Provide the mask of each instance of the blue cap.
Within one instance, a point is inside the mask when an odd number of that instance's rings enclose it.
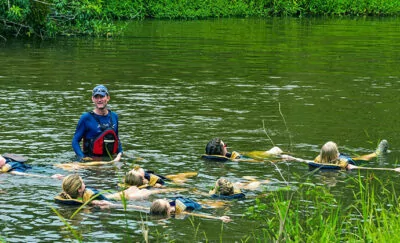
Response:
[[[95,87],[92,92],[92,96],[100,95],[103,96],[109,95],[108,90],[104,85],[99,85]]]

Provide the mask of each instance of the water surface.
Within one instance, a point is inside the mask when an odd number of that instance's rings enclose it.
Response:
[[[203,209],[204,213],[230,216],[234,221],[221,228],[221,222],[195,218],[194,225],[200,224],[198,234],[189,219],[169,219],[161,223],[151,219],[143,212],[118,209],[103,210],[87,208],[70,221],[83,236],[84,241],[142,241],[141,221],[147,222],[151,240],[208,241],[241,241],[261,224],[242,216],[248,206],[253,205],[255,196],[264,191],[276,190],[289,184],[294,188],[308,179],[317,184],[326,184],[339,201],[351,200],[353,191],[344,189],[349,177],[357,177],[357,173],[318,173],[310,176],[307,165],[296,163],[231,163],[219,164],[205,162],[199,158],[204,151],[205,144],[213,137],[222,137],[233,151],[265,150],[276,145],[298,157],[311,159],[316,156],[322,144],[330,140],[336,141],[343,152],[356,155],[372,152],[381,138],[389,140],[390,152],[386,160],[369,162],[370,167],[395,167],[399,154],[398,124],[400,75],[398,67],[400,49],[397,19],[273,19],[229,19],[194,21],[154,21],[132,22],[124,37],[109,39],[75,38],[60,38],[50,41],[10,40],[0,47],[0,111],[1,136],[0,151],[24,154],[30,157],[29,163],[35,168],[30,172],[45,175],[70,173],[53,167],[57,163],[69,162],[75,157],[70,144],[77,121],[82,113],[91,110],[91,89],[100,82],[109,88],[111,95],[110,108],[120,115],[120,135],[125,153],[122,164],[94,169],[79,171],[87,183],[97,188],[114,190],[123,173],[133,162],[162,175],[188,171],[198,171],[199,176],[187,182],[186,187],[207,192],[217,178],[223,176],[235,181],[243,181],[244,175],[272,181],[256,192],[247,192],[248,199],[230,203],[222,209]],[[52,199],[60,190],[61,181],[49,178],[21,177],[5,174],[0,176],[1,202],[1,236],[8,242],[63,241],[74,238],[52,210],[52,206],[67,218],[76,209],[55,204]],[[388,172],[376,172],[376,176],[395,181],[399,175]],[[181,193],[201,201],[203,196],[190,193]],[[150,202],[144,201],[139,205],[148,206]],[[168,194],[155,197],[170,197],[174,195]]]

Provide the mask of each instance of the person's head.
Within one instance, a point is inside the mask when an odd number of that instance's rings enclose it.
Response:
[[[332,163],[338,159],[339,155],[337,144],[331,141],[329,141],[322,146],[320,153],[320,157],[321,163]]]
[[[64,178],[62,184],[62,190],[72,198],[77,198],[82,195],[85,189],[85,185],[81,177],[77,174],[71,174],[73,175],[69,175]]]
[[[150,208],[150,215],[157,216],[164,216],[162,217],[170,216],[170,215],[173,210],[169,203],[166,199],[157,199],[152,202],[152,204]]]
[[[228,180],[224,178],[221,178],[216,181],[214,191],[213,189],[214,194],[218,194],[226,196],[229,196],[235,194],[235,189],[233,183]]]
[[[219,138],[213,138],[212,140],[207,143],[205,150],[207,155],[220,155],[225,156],[225,155],[227,152],[226,144]]]
[[[2,168],[6,163],[6,159],[2,156],[0,154],[0,168]]]
[[[142,177],[144,180],[145,174],[145,173],[144,169],[137,165],[129,172],[132,173],[136,173]]]
[[[139,172],[132,170],[126,175],[124,179],[124,183],[131,186],[136,186],[138,187],[143,185],[144,183],[144,178]]]
[[[96,105],[96,108],[101,109],[107,108],[105,107],[107,106],[109,99],[110,101],[110,96],[107,88],[103,85],[99,85],[95,87],[92,92],[92,99],[93,103]]]

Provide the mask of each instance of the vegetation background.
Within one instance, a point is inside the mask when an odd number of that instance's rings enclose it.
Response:
[[[166,19],[186,19],[184,20],[226,17],[260,17],[281,16],[300,17],[323,16],[397,16],[400,12],[400,1],[396,0],[215,0],[211,1],[197,0],[66,0],[0,0],[0,37],[6,40],[6,36],[29,37],[39,37],[43,39],[62,35],[109,36],[122,35],[125,25],[114,22],[121,20],[139,20],[147,18]]]

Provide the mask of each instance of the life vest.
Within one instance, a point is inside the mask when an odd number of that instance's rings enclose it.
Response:
[[[238,193],[237,193],[230,195],[213,194],[209,195],[211,196],[211,198],[215,199],[230,200],[239,199],[243,199],[245,198],[245,194],[242,192]]]
[[[12,161],[24,163],[25,162],[29,159],[28,158],[18,154],[8,153],[4,153],[2,156],[7,159],[10,159]]]
[[[313,161],[315,162],[308,162],[308,163],[310,170],[318,169],[329,170],[339,170],[346,169],[348,164],[356,165],[355,161],[348,156],[343,154],[340,154],[337,161],[336,160],[334,164],[324,163],[320,163],[319,157],[318,157]]]
[[[230,160],[239,159],[241,158],[241,156],[238,152],[234,151],[231,153],[227,153],[226,156],[218,155],[211,155],[205,154],[201,156],[201,158],[207,160],[211,160],[221,162],[225,162]]]
[[[116,154],[118,151],[119,139],[116,133],[113,128],[105,127],[101,124],[99,119],[95,115],[93,111],[89,112],[99,125],[102,132],[100,135],[93,139],[84,139],[83,145],[83,149],[84,153],[89,155],[106,156],[110,154]],[[113,126],[113,123],[111,110],[108,110],[110,114],[110,118],[111,126]]]
[[[1,167],[0,172],[4,172],[3,173],[14,171],[19,172],[25,172],[26,170],[31,168],[31,166],[27,165],[24,163],[19,162],[11,161],[8,159],[6,159],[6,164],[5,164]]]
[[[245,198],[245,194],[238,188],[234,187],[234,191],[232,195],[223,195],[218,192],[216,188],[215,188],[209,192],[210,196],[214,199],[230,200],[237,199],[243,199]]]
[[[15,171],[20,172],[25,172],[26,170],[31,168],[32,167],[24,163],[25,162],[29,159],[21,155],[9,153],[6,153],[2,155],[6,160],[6,163],[1,167],[0,172],[6,173],[7,172]]]
[[[55,197],[54,198],[55,202],[58,203],[68,205],[81,205],[90,200],[93,198],[95,198],[92,200],[105,200],[110,201],[107,197],[103,195],[96,189],[90,187],[86,187],[85,191],[82,198],[65,198],[65,196],[63,196],[63,193],[61,193]]]
[[[165,184],[165,181],[163,181],[168,179],[160,175],[155,174],[151,171],[146,171],[144,176],[149,182],[148,181],[149,186],[155,186],[157,183],[163,185]]]
[[[170,202],[170,206],[175,207],[175,213],[178,214],[185,211],[189,211],[188,212],[201,209],[202,208],[200,204],[191,199],[187,198],[179,197],[173,198],[173,201]]]
[[[209,155],[205,154],[201,156],[202,159],[215,161],[220,162],[224,162],[229,161],[229,158],[225,156],[219,155]]]
[[[165,185],[166,183],[164,180],[164,178],[167,180],[167,178],[163,177],[164,176],[157,175],[150,171],[147,171],[146,170],[144,178],[148,180],[148,183],[137,187],[140,189],[150,189],[156,185],[156,184]]]
[[[345,166],[344,168],[339,165],[333,164],[320,163],[314,162],[308,162],[309,168],[311,170],[319,169],[326,170],[338,170],[345,169]]]

